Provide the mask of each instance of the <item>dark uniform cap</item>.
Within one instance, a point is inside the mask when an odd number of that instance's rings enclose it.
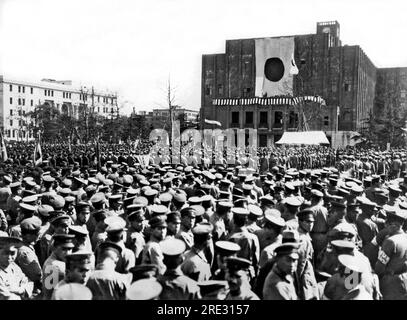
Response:
[[[49,199],[49,203],[48,204],[52,206],[55,210],[58,210],[63,208],[65,204],[65,201],[63,197],[59,195],[54,195],[53,197]]]
[[[82,284],[76,283],[66,283],[62,285],[55,288],[53,295],[52,300],[92,300],[93,296],[91,290],[86,286]]]
[[[196,213],[195,212],[195,216],[203,216],[205,214],[205,210],[203,206],[199,205],[192,205],[189,207],[194,209]]]
[[[49,217],[51,212],[55,211],[54,210],[54,208],[52,206],[48,205],[39,205],[37,208],[38,213],[42,216],[47,217]]]
[[[24,209],[22,210],[30,212],[34,212],[36,211],[36,207],[33,206],[29,204],[25,203],[20,203],[19,205],[21,209]]]
[[[256,216],[259,217],[263,215],[263,211],[259,206],[251,204],[249,204],[248,207],[248,209],[250,213],[251,214]]]
[[[169,202],[171,201],[173,197],[170,193],[166,192],[161,194],[160,193],[159,200],[162,202]]]
[[[64,196],[65,203],[74,203],[76,200],[76,198],[72,196],[66,196],[65,198]]]
[[[79,263],[83,263],[87,264],[92,263],[92,260],[93,254],[94,253],[83,250],[78,250],[80,251],[77,251],[67,255],[66,258],[67,262],[69,261]]]
[[[298,251],[299,245],[298,243],[290,242],[285,242],[287,243],[283,243],[277,247],[276,246],[275,253],[277,257],[280,257],[285,256],[289,256],[294,259],[298,259],[299,258]]]
[[[194,197],[190,197],[188,200],[189,203],[193,205],[194,204],[198,204],[202,203],[202,201],[201,197],[192,196]]]
[[[146,279],[141,279],[134,282],[129,287],[126,292],[126,298],[129,300],[152,300],[156,298],[160,295],[162,291],[162,287],[160,283],[156,279],[152,278]]]
[[[51,183],[55,181],[55,178],[52,177],[48,175],[44,175],[46,176],[43,176],[43,181],[49,183]]]
[[[15,182],[13,183],[12,183],[8,186],[12,189],[16,188],[21,187],[21,182]]]
[[[291,206],[296,207],[300,207],[301,205],[301,201],[296,197],[289,197],[285,199],[285,204]]]
[[[54,247],[62,245],[61,246],[68,248],[74,248],[73,240],[75,237],[74,235],[68,234],[54,234],[52,238],[54,241]]]
[[[279,210],[275,209],[269,209],[265,211],[265,220],[275,225],[282,227],[284,227],[286,223],[285,224],[285,220],[281,217],[281,214]]]
[[[146,197],[149,197],[157,195],[160,192],[157,190],[152,188],[148,188],[150,189],[147,189],[144,193]]]
[[[110,216],[105,219],[104,222],[107,226],[105,231],[108,233],[112,232],[116,232],[124,230],[126,226],[126,222],[123,218],[116,216]]]
[[[207,281],[202,281],[197,283],[200,288],[200,292],[202,296],[208,295],[208,294],[219,291],[219,290],[226,289],[228,285],[228,283],[227,281],[217,280],[205,280]]]
[[[332,197],[331,195],[331,206],[334,207],[346,208],[347,206],[347,202],[345,198],[340,196],[333,195]]]
[[[184,203],[188,200],[187,199],[184,193],[178,193],[178,192],[173,196],[173,200],[176,201],[180,203]]]
[[[99,185],[100,183],[100,181],[98,179],[91,177],[89,179],[88,177],[88,182],[92,184]]]
[[[318,197],[319,198],[323,198],[324,195],[323,194],[321,191],[314,189],[312,189],[311,192],[312,196]]]
[[[195,235],[201,235],[210,234],[213,230],[213,226],[209,223],[199,223],[192,229],[192,233]]]
[[[101,203],[105,201],[106,199],[104,193],[99,192],[95,194],[90,198],[91,203],[94,204]]]
[[[233,208],[233,203],[226,201],[219,201],[217,204],[218,207],[227,208]]]
[[[39,231],[41,227],[42,223],[41,219],[35,216],[32,216],[32,217],[22,220],[21,225],[20,223],[21,229],[21,230],[30,231],[32,232]]]
[[[108,250],[115,250],[120,257],[120,255],[123,249],[122,248],[120,245],[110,241],[105,241],[99,244],[98,249],[102,252]]]
[[[157,215],[162,215],[166,214],[169,210],[167,206],[155,204],[151,206],[150,209],[151,212]]]
[[[229,257],[226,259],[226,263],[227,267],[230,271],[247,270],[251,265],[251,261],[243,258],[237,257]]]
[[[354,252],[353,251],[355,247],[355,243],[351,241],[347,240],[335,240],[331,241],[331,243],[332,246],[337,248],[341,250],[345,250],[350,252]]]
[[[94,185],[92,184],[90,185],[85,188],[85,192],[92,192],[97,190],[97,187]]]
[[[86,185],[86,181],[81,178],[75,177],[74,176],[74,180],[78,183],[81,184]]]
[[[0,236],[0,249],[1,247],[12,246],[19,247],[23,245],[23,243],[21,239],[16,237],[2,236]]]
[[[341,254],[339,255],[338,256],[338,260],[342,265],[351,270],[357,272],[361,273],[369,271],[367,267],[365,262],[363,261],[359,255]]]
[[[181,213],[181,217],[189,217],[193,218],[196,217],[196,209],[192,207],[186,207],[182,209],[181,208],[180,215]]]
[[[247,209],[238,207],[236,207],[232,208],[232,210],[233,214],[237,215],[241,215],[246,216],[250,213],[249,212]]]
[[[398,186],[394,185],[390,185],[389,187],[389,191],[390,191],[394,193],[401,193],[402,191]]]
[[[297,213],[298,219],[302,221],[315,221],[315,219],[313,211],[310,209],[304,209]]]
[[[31,203],[35,203],[38,199],[38,195],[29,195],[31,196],[27,196],[23,198],[22,197],[22,202],[29,204]]]
[[[217,241],[215,244],[217,251],[221,256],[230,256],[235,254],[241,250],[241,247],[237,244],[233,242],[229,241]]]
[[[186,248],[184,241],[177,239],[173,238],[169,238],[160,242],[160,246],[163,254],[169,256],[176,256],[180,255],[185,252]]]
[[[358,185],[354,185],[351,190],[352,192],[357,193],[362,193],[364,191],[363,187],[362,187]]]
[[[149,225],[150,223],[151,228],[162,227],[167,227],[166,216],[160,215],[153,217],[149,220]]]
[[[282,232],[282,243],[299,243],[300,239],[299,238],[299,234],[297,230],[291,229],[287,229]]]
[[[85,237],[90,234],[89,233],[88,230],[84,227],[77,225],[73,225],[69,226],[70,233],[75,235]]]

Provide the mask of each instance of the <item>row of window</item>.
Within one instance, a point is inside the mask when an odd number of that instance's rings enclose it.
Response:
[[[23,98],[18,98],[17,101],[19,106],[25,106],[25,99]],[[13,103],[13,99],[11,96],[9,99],[10,105],[14,104]],[[33,106],[34,105],[34,101],[32,100],[30,100],[30,106]]]
[[[18,93],[25,93],[25,87],[23,86],[18,85],[17,88],[18,86]],[[9,91],[12,92],[13,90],[13,86],[11,83],[9,86]],[[33,89],[34,88],[30,87],[30,93],[33,94]]]
[[[54,91],[52,90],[46,89],[44,90],[45,96],[48,96],[53,97],[54,95]]]
[[[44,89],[44,92],[45,96],[53,97],[54,95],[54,90]],[[73,98],[70,92],[63,92],[63,98],[69,99]],[[18,93],[25,93],[25,87],[23,86],[18,85]],[[80,96],[80,100],[87,101],[87,94],[82,94],[81,92]],[[103,103],[107,103],[109,102],[109,98],[107,97],[102,97]],[[9,86],[9,91],[13,93],[13,86],[11,83]],[[112,104],[114,104],[114,98],[110,98],[111,103]],[[30,93],[33,94],[33,89],[34,88],[30,87]],[[100,102],[100,96],[97,96],[97,101]]]
[[[25,115],[25,110],[18,110],[18,116]],[[13,111],[15,110],[11,109],[10,110],[10,116],[13,116],[14,112]]]
[[[288,127],[297,127],[299,122],[298,113],[294,112],[295,111],[290,111],[289,116]],[[274,126],[282,126],[283,122],[283,111],[275,111],[274,118]],[[268,111],[261,111],[260,114],[259,124],[268,125]],[[245,114],[246,124],[253,124],[253,112],[248,110]],[[232,124],[240,124],[239,118],[240,116],[240,112],[232,112]],[[329,116],[325,116],[323,121],[325,126],[329,126]]]
[[[28,132],[28,133],[24,130],[18,130],[12,129],[14,130],[7,129],[9,130],[5,130],[5,133],[6,137],[11,138],[11,137],[14,138],[18,137],[21,138],[26,138],[28,135],[28,138],[32,138],[33,136],[31,132]]]
[[[19,127],[23,126],[27,124],[25,121],[20,119],[19,121],[18,119],[18,125]],[[9,121],[11,127],[13,126],[14,122],[11,118]]]

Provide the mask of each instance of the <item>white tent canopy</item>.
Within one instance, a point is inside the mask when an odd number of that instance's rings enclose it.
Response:
[[[278,144],[287,144],[302,145],[302,144],[306,145],[310,145],[329,144],[329,142],[324,132],[322,131],[306,131],[302,132],[285,132],[280,140],[275,143]]]

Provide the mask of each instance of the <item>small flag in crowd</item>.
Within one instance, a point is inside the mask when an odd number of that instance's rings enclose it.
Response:
[[[221,126],[221,123],[219,122],[218,121],[205,119],[205,123],[213,125]]]
[[[37,166],[41,164],[43,160],[42,155],[40,140],[40,134],[39,132],[38,137],[34,151],[34,164]]]
[[[1,139],[1,160],[3,161],[7,161],[8,158],[7,151],[3,135],[0,131]]]

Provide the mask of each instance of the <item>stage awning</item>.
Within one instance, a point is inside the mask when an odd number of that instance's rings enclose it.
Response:
[[[302,145],[310,145],[329,144],[329,142],[324,132],[322,131],[307,131],[303,132],[285,132],[280,140],[275,143],[277,144],[281,144]]]

